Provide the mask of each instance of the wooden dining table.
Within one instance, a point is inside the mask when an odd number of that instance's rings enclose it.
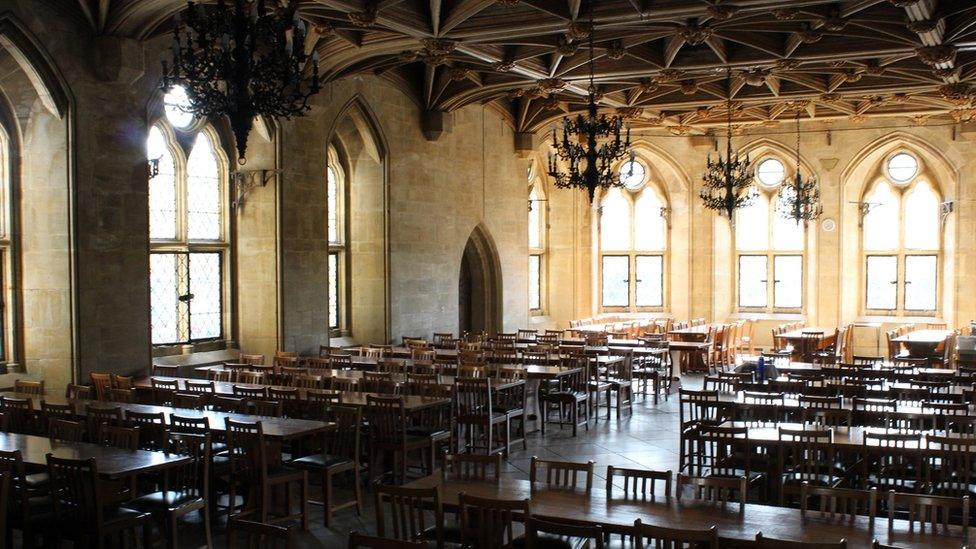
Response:
[[[190,457],[161,452],[140,450],[129,450],[88,443],[51,440],[47,437],[12,433],[0,433],[0,450],[5,451],[20,450],[24,463],[35,469],[46,468],[46,455],[51,454],[57,458],[78,460],[95,458],[99,476],[108,479],[120,479],[139,474],[157,471],[189,463]]]
[[[245,414],[203,410],[204,411],[147,404],[135,404],[76,399],[69,399],[60,394],[37,395],[7,392],[0,392],[0,396],[27,399],[32,400],[34,409],[40,412],[42,402],[59,405],[71,405],[73,415],[78,418],[86,418],[88,406],[107,408],[119,408],[126,412],[151,413],[163,413],[167,418],[174,414],[184,417],[207,418],[211,431],[223,432],[225,428],[225,418],[241,422],[261,422],[266,437],[283,441],[297,439],[335,429],[335,423],[292,418],[278,418]]]
[[[678,529],[703,530],[715,526],[721,539],[727,542],[746,542],[754,540],[757,533],[762,532],[765,537],[795,541],[818,542],[846,540],[850,548],[870,548],[873,540],[906,548],[957,549],[968,542],[972,543],[976,529],[971,529],[968,540],[960,533],[934,533],[930,530],[920,532],[918,526],[910,532],[908,521],[898,519],[889,524],[885,518],[832,519],[817,512],[808,512],[805,516],[797,509],[747,503],[741,511],[737,503],[724,505],[674,497],[627,498],[621,488],[608,495],[604,489],[594,488],[587,493],[579,489],[550,489],[541,484],[519,479],[503,478],[497,483],[482,481],[444,480],[437,474],[408,483],[409,487],[439,487],[442,503],[447,511],[457,512],[458,493],[484,498],[511,500],[529,499],[532,516],[603,526],[604,532],[627,535],[632,533],[634,520],[639,517],[644,524]]]
[[[895,370],[890,362],[869,367],[883,373],[888,373],[896,379],[910,379],[917,378],[921,379],[946,380],[957,377],[958,371],[954,369],[942,368],[915,368],[910,371]],[[818,373],[836,370],[845,366],[829,365],[824,365],[806,362],[783,362],[772,365],[778,374],[795,373]]]
[[[953,332],[950,330],[928,329],[916,330],[892,339],[893,342],[903,345],[911,357],[916,358],[930,358],[936,354],[936,350],[941,343],[942,345]]]

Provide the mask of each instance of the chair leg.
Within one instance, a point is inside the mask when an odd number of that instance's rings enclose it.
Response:
[[[333,499],[332,475],[330,470],[327,467],[323,473],[322,483],[324,516],[324,524],[327,528],[331,526]]]
[[[210,512],[209,505],[204,505],[202,510],[204,517],[204,523],[206,543],[207,549],[213,549],[212,529],[211,520],[211,516]]]
[[[307,473],[303,471],[300,489],[300,501],[302,517],[302,526],[304,531],[309,531],[309,520],[308,497],[309,487]]]
[[[362,512],[362,495],[360,479],[360,474],[358,469],[352,471],[353,475],[354,485],[354,489],[356,504],[356,508],[357,516],[361,516]]]

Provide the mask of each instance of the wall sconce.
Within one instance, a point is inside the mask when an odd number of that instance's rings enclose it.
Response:
[[[266,170],[262,169],[260,170],[240,170],[231,172],[230,176],[233,183],[235,199],[232,202],[232,208],[237,209],[243,206],[246,197],[256,186],[265,187],[272,178],[282,173],[282,169]]]

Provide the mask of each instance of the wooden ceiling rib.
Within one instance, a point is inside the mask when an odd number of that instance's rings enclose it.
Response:
[[[666,127],[681,134],[724,123],[726,115],[725,72],[732,71],[736,124],[769,124],[793,118],[798,110],[810,118],[863,120],[871,116],[942,116],[969,120],[976,111],[976,1],[958,0],[598,0],[594,8],[596,88],[603,108],[628,114],[636,127]],[[411,94],[427,110],[453,110],[470,104],[489,103],[506,113],[519,132],[537,131],[560,117],[583,108],[588,86],[588,23],[591,0],[298,0],[302,14],[313,30],[325,80],[365,73],[378,74]],[[76,0],[77,15],[96,32],[145,39],[167,32],[186,0]]]

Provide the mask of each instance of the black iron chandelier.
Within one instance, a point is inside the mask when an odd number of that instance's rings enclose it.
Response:
[[[231,0],[232,7],[222,0],[211,6],[201,6],[190,0],[175,29],[171,62],[164,60],[162,85],[165,90],[177,85],[184,86],[189,100],[187,111],[199,117],[227,116],[235,139],[240,163],[244,164],[247,141],[255,117],[259,115],[282,118],[304,115],[309,109],[308,99],[319,91],[317,53],[310,56],[305,53],[306,25],[300,18],[295,0]]]
[[[800,174],[800,115],[799,110],[796,115],[796,164],[795,175],[792,181],[785,183],[780,187],[778,195],[777,208],[783,217],[794,220],[805,225],[809,221],[819,218],[823,212],[823,207],[818,182],[815,176],[811,175],[805,179]]]
[[[758,194],[753,182],[754,173],[748,154],[743,158],[733,151],[732,138],[733,140],[732,119],[734,107],[732,100],[731,79],[731,70],[728,69],[726,79],[728,97],[726,105],[727,111],[727,144],[725,158],[719,153],[717,160],[713,162],[709,154],[707,160],[706,171],[703,176],[703,187],[699,194],[704,206],[726,216],[734,227],[736,210],[750,205]]]
[[[593,1],[590,8],[589,51],[589,81],[586,113],[576,115],[575,119],[565,116],[562,122],[562,138],[558,139],[556,127],[552,131],[552,147],[555,151],[548,154],[548,173],[557,188],[586,188],[591,204],[597,189],[623,186],[619,173],[614,173],[613,164],[629,154],[632,163],[635,155],[630,150],[630,129],[624,125],[624,117],[598,114],[594,69],[594,50]],[[559,170],[558,159],[568,163],[568,172]],[[625,132],[625,139],[620,138]]]

